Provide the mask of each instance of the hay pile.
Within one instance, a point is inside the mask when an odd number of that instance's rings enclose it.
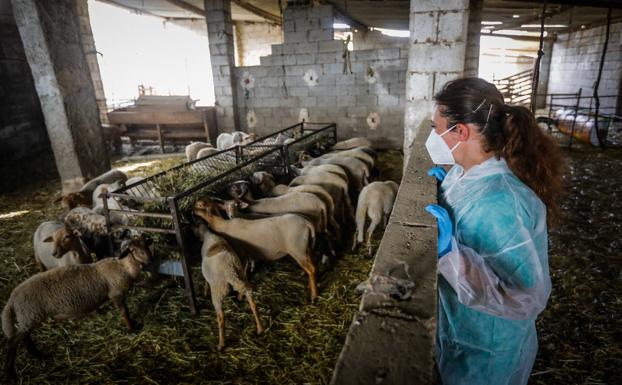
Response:
[[[181,280],[165,279],[153,287],[138,284],[127,297],[130,315],[143,323],[143,329],[135,334],[127,334],[116,308],[108,304],[91,316],[76,321],[46,322],[33,335],[34,340],[50,358],[38,362],[20,348],[16,368],[23,383],[40,384],[72,383],[79,384],[120,384],[215,383],[239,384],[328,383],[353,315],[359,305],[360,297],[354,290],[358,283],[367,279],[372,263],[363,253],[344,254],[333,266],[319,266],[318,278],[320,296],[316,304],[309,304],[306,276],[293,260],[287,258],[268,265],[261,265],[251,280],[257,305],[266,331],[262,336],[256,336],[252,315],[246,303],[230,297],[225,300],[226,339],[227,347],[223,353],[217,353],[217,324],[210,300],[202,296],[203,281],[198,268],[192,269],[200,312],[196,318],[190,315]],[[32,254],[31,237],[39,222],[57,217],[61,210],[50,203],[60,182],[54,180],[31,190],[0,196],[0,213],[17,210],[31,210],[22,216],[0,220],[0,303],[4,305],[13,287],[37,271]],[[401,156],[387,152],[379,157],[382,170],[401,170]],[[143,167],[132,171],[131,175],[153,174],[158,169],[151,164],[147,172]],[[160,163],[167,169],[180,160]],[[3,343],[0,356],[4,357],[5,352]]]

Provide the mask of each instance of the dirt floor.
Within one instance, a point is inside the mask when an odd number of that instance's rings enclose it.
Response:
[[[78,384],[127,384],[210,383],[245,384],[328,383],[351,321],[361,300],[354,287],[368,277],[372,262],[363,252],[343,255],[334,265],[320,265],[318,277],[320,296],[316,305],[309,302],[306,276],[293,260],[285,259],[269,265],[263,265],[251,279],[255,297],[265,330],[263,335],[256,337],[253,318],[248,305],[232,296],[225,300],[226,342],[228,346],[223,353],[217,352],[217,327],[215,315],[210,300],[202,295],[202,278],[197,267],[193,274],[201,313],[196,318],[190,315],[181,281],[167,279],[153,287],[136,286],[127,297],[130,313],[143,324],[142,331],[129,335],[122,325],[118,311],[110,304],[88,317],[76,321],[46,322],[33,335],[33,339],[49,357],[42,361],[35,360],[21,348],[15,367],[23,384],[73,383]],[[40,222],[57,219],[62,209],[51,203],[58,192],[59,180],[41,180],[30,184],[28,188],[0,194],[0,229],[0,304],[4,305],[13,287],[37,271],[34,262],[31,237]],[[130,175],[149,175],[177,164],[184,158],[175,157],[159,161],[144,160],[114,163]],[[381,179],[401,180],[402,155],[398,152],[387,152],[380,155]],[[0,356],[4,358],[4,340]],[[4,380],[0,372],[0,384]]]
[[[121,384],[174,383],[298,383],[323,384],[329,381],[333,366],[360,298],[353,288],[366,278],[372,261],[358,254],[347,254],[334,265],[320,268],[320,298],[316,306],[309,303],[304,274],[291,260],[283,260],[262,268],[252,281],[266,333],[257,338],[248,306],[232,297],[226,300],[227,348],[221,355],[216,351],[217,339],[215,316],[208,299],[199,296],[200,316],[191,317],[179,282],[167,280],[151,289],[136,287],[129,296],[130,312],[145,325],[139,333],[127,334],[120,322],[118,311],[110,305],[83,320],[45,323],[33,338],[51,356],[43,361],[34,360],[22,350],[18,357],[17,368],[23,384],[70,383],[117,383]],[[622,149],[601,150],[576,146],[566,153],[569,167],[566,179],[566,195],[559,198],[562,205],[562,222],[550,235],[550,261],[553,289],[549,305],[537,322],[540,348],[529,384],[617,384],[622,376],[622,234],[622,171]],[[0,215],[27,210],[17,217],[0,217],[0,303],[4,304],[13,287],[36,271],[32,255],[31,236],[39,222],[55,218],[61,210],[50,203],[58,188],[58,180],[33,181],[27,188],[0,195]],[[385,174],[382,179],[399,179],[401,158],[398,153],[383,154]],[[129,171],[133,175],[145,175],[178,162],[173,159],[149,164]],[[201,282],[197,270],[194,282]],[[130,166],[146,161],[117,165]]]

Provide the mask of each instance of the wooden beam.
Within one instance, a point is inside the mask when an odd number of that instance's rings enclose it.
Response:
[[[271,13],[253,5],[242,0],[230,0],[234,3],[240,7],[265,19],[268,21],[278,25],[282,25],[282,20],[280,16]]]

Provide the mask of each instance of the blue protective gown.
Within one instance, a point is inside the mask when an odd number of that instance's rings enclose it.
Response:
[[[437,351],[437,361],[443,384],[448,385],[464,384],[479,385],[526,384],[537,352],[536,317],[545,307],[551,288],[548,265],[546,208],[539,198],[511,172],[503,158],[499,160],[493,157],[465,172],[458,164],[451,169],[441,186],[442,195],[440,203],[448,210],[454,225],[454,236],[451,251],[439,260],[439,309]]]

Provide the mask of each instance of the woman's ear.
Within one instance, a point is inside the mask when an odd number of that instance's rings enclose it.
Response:
[[[476,130],[476,126],[472,124],[468,124],[458,123],[454,131],[457,135],[456,134],[456,139],[459,141],[465,141],[470,140],[468,139],[472,137],[473,131],[474,130]]]

